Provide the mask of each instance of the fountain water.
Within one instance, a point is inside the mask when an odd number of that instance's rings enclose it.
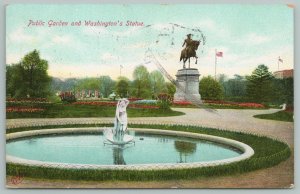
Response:
[[[127,130],[127,123],[128,125],[126,107],[128,106],[129,102],[126,98],[122,98],[124,99],[120,99],[117,104],[115,117],[114,124],[114,128],[107,129],[104,131],[104,135],[107,141],[112,144],[115,145],[124,145],[130,143],[134,143],[134,141],[133,136],[126,134]]]

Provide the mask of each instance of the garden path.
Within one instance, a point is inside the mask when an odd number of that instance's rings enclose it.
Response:
[[[173,110],[184,112],[186,115],[166,117],[144,117],[128,118],[129,123],[166,124],[171,124],[194,125],[237,131],[239,131],[268,136],[284,141],[293,147],[294,143],[294,123],[292,122],[277,121],[254,118],[253,115],[260,114],[268,114],[280,111],[277,109],[260,110],[238,109],[218,109],[214,111],[208,111],[204,109],[184,108],[174,108]],[[7,128],[26,126],[46,125],[69,124],[74,124],[113,123],[114,118],[108,117],[104,117],[100,118],[53,118],[7,119],[6,122]]]

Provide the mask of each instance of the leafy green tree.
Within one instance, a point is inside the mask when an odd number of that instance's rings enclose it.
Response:
[[[112,93],[114,89],[115,85],[115,82],[109,77],[111,76],[100,76],[99,81],[100,79],[100,92],[102,93],[103,97],[108,97],[108,95]]]
[[[116,84],[116,92],[121,98],[128,97],[129,89],[129,82],[130,82],[128,78],[124,77],[119,77]]]
[[[141,66],[136,67],[133,73],[133,80],[134,78],[132,85],[132,95],[139,98],[150,98],[151,96],[151,87],[150,76],[148,71],[146,67],[141,65]]]
[[[292,78],[285,78],[281,79],[273,79],[272,82],[273,93],[272,98],[272,102],[275,104],[281,104],[286,103],[289,107],[293,107],[294,101],[294,79]]]
[[[249,100],[247,96],[246,90],[247,86],[247,80],[242,76],[235,74],[233,79],[229,79],[223,83],[224,93],[224,98],[225,96],[226,100],[237,101],[247,101]]]
[[[199,86],[200,94],[202,99],[211,100],[219,100],[223,98],[223,91],[220,83],[212,78],[211,76],[206,76],[208,77],[203,77],[200,81]]]
[[[248,81],[247,88],[247,94],[250,98],[252,101],[260,103],[266,103],[271,101],[273,93],[272,82],[273,77],[272,73],[268,71],[268,67],[262,64],[261,64],[253,71],[251,76],[246,77]]]
[[[25,96],[22,94],[26,94],[26,88],[24,84],[21,83],[25,82],[23,80],[24,77],[22,76],[23,72],[23,69],[20,64],[14,64],[10,65],[6,65],[6,95],[9,97],[20,97]]]
[[[155,70],[150,73],[150,80],[152,92],[153,97],[157,97],[159,93],[162,93],[166,86],[165,85],[165,81],[163,76],[160,71],[156,70]]]
[[[169,82],[166,82],[165,85],[166,85],[167,93],[172,97],[174,97],[174,95],[176,91],[176,87],[173,83]]]
[[[86,78],[79,80],[76,86],[76,90],[99,90],[100,86],[100,82],[99,78]]]
[[[11,65],[12,66],[7,66],[7,76],[9,76],[7,82],[9,93],[7,93],[13,97],[46,97],[50,95],[51,88],[50,87],[51,82],[51,78],[49,77],[47,72],[48,68],[48,62],[45,60],[40,58],[39,51],[35,50],[24,56],[20,63]]]

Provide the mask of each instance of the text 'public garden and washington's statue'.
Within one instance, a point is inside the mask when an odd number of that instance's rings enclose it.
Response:
[[[187,37],[187,39],[185,39],[183,44],[182,47],[185,45],[186,46],[181,52],[180,61],[183,60],[183,68],[185,68],[185,63],[188,59],[189,61],[189,69],[190,67],[190,58],[195,56],[196,60],[195,64],[197,64],[197,57],[198,59],[196,52],[201,41],[196,41],[191,39],[192,34],[188,34]]]
[[[133,136],[126,134],[127,130],[127,123],[128,125],[126,107],[128,106],[129,102],[127,99],[123,98],[124,99],[120,99],[117,104],[115,117],[114,124],[114,128],[112,129],[108,129],[104,131],[104,134],[107,140],[111,143],[117,145],[123,145],[128,143],[133,142]]]

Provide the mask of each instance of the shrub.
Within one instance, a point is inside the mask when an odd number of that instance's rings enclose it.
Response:
[[[158,95],[158,104],[160,109],[165,110],[169,110],[173,100],[171,96],[169,94],[165,93],[162,93]]]
[[[74,94],[75,93],[69,92],[63,92],[59,95],[60,97],[62,102],[67,102],[69,103],[76,102],[76,98]]]

